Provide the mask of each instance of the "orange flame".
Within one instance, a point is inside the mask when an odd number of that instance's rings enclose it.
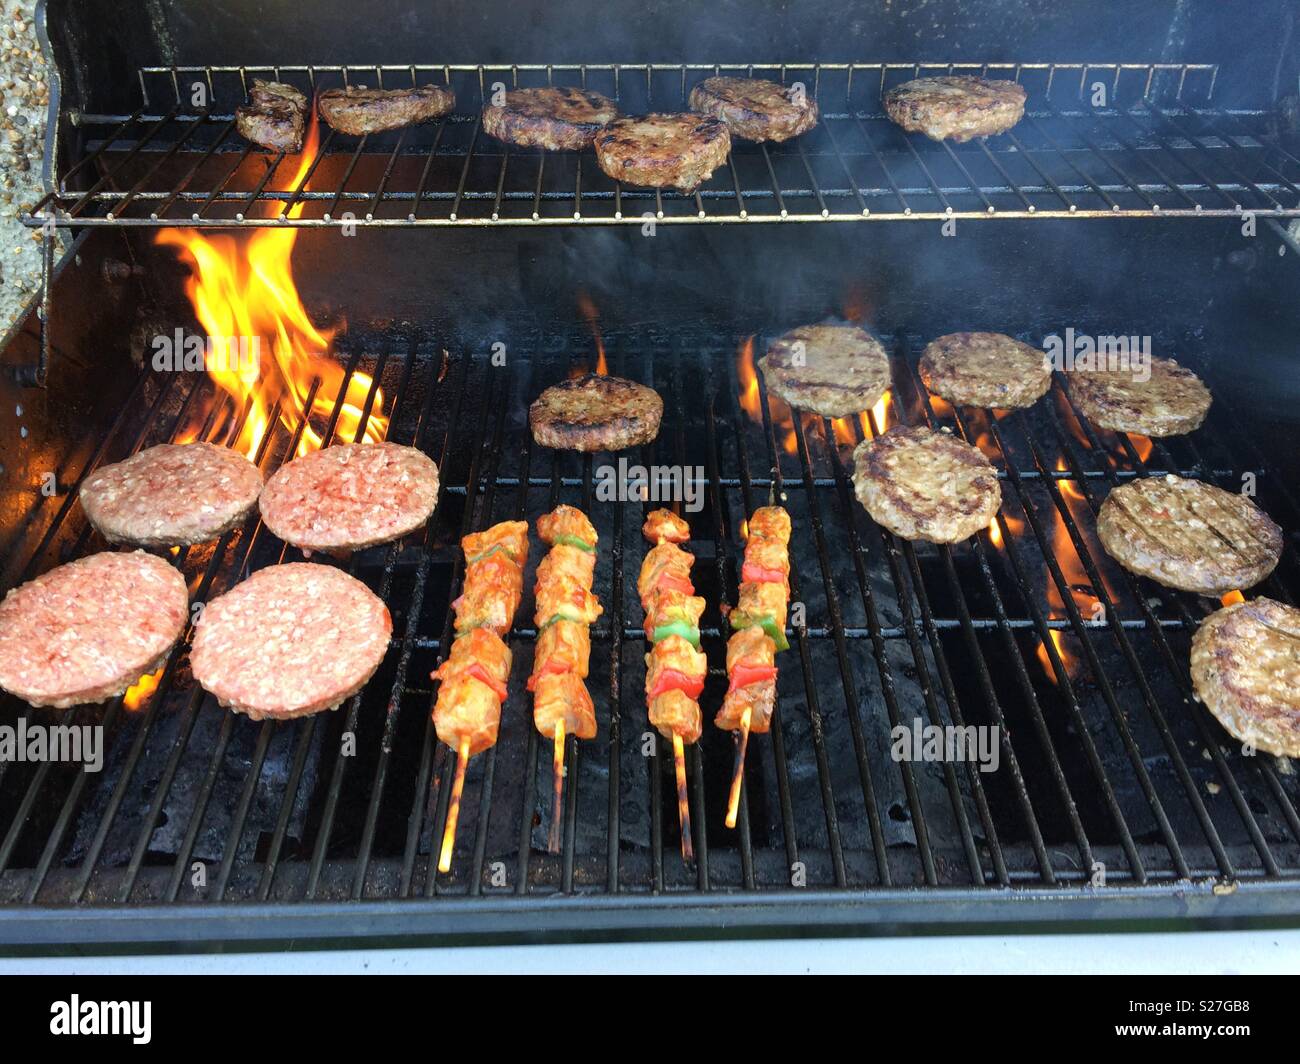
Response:
[[[1059,478],[1057,482],[1058,487],[1067,500],[1078,502],[1086,502],[1085,496],[1074,478]],[[1055,467],[1056,471],[1063,472],[1069,470],[1064,459],[1058,457]],[[1072,513],[1075,508],[1071,507]]]
[[[1145,463],[1149,458],[1153,449],[1153,442],[1149,437],[1135,434],[1131,434],[1130,439],[1141,461]]]
[[[1073,677],[1077,669],[1077,660],[1065,648],[1061,632],[1056,629],[1049,629],[1049,636],[1058,655],[1068,675]],[[1041,665],[1048,680],[1054,685],[1058,685],[1058,680],[1045,644],[1040,642],[1036,652],[1037,658]]]
[[[738,383],[740,388],[739,403],[742,409],[756,424],[762,422],[761,400],[759,384],[754,362],[754,336],[750,336],[742,344],[737,356],[736,367]]]
[[[988,527],[990,538],[994,545],[1000,550],[1004,548],[1004,540],[999,520],[995,517],[990,523]],[[1008,515],[1003,515],[1009,531],[1013,537],[1019,537],[1024,527],[1025,521]]]
[[[157,688],[163,671],[162,667],[153,673],[141,676],[124,694],[124,704],[128,711],[134,711],[140,708]]]
[[[890,429],[889,418],[892,401],[892,392],[886,391],[871,410],[872,419],[882,434]]]
[[[156,237],[157,244],[175,247],[191,270],[185,291],[215,352],[235,355],[235,344],[246,341],[245,358],[208,359],[208,372],[218,386],[234,398],[236,411],[249,410],[238,439],[230,442],[239,451],[252,458],[269,428],[271,406],[279,399],[281,423],[292,432],[307,414],[308,418],[297,453],[320,448],[323,439],[310,423],[310,417],[329,418],[344,388],[345,370],[328,354],[335,331],[315,327],[296,290],[290,258],[297,239],[297,228],[259,228],[248,239],[226,235],[207,236],[193,229],[164,229]],[[358,431],[373,378],[357,370],[347,382],[337,424],[338,437],[350,443]],[[320,144],[315,111],[291,187],[297,190],[305,179]],[[383,391],[376,389],[374,407],[365,429],[365,443],[384,439],[389,424],[382,414]],[[309,411],[306,399],[316,378],[320,383]],[[301,200],[288,211],[290,217],[299,217],[306,204]],[[280,213],[284,204],[272,203],[272,214]]]
[[[1063,518],[1054,509],[1051,548],[1070,592],[1074,604],[1085,623],[1100,618],[1100,600],[1075,548]],[[1090,511],[1077,484],[1073,480],[1063,479],[1058,482],[1072,518],[1080,529],[1090,526],[1084,518]],[[1060,631],[1053,629],[1049,635],[1068,675],[1072,677],[1077,674],[1080,663],[1078,655],[1068,648],[1066,639]],[[1049,575],[1047,582],[1047,596],[1050,620],[1065,618],[1064,603],[1055,580]],[[1037,657],[1049,681],[1056,685],[1057,679],[1045,646],[1041,642],[1037,649]],[[1114,601],[1115,593],[1103,573],[1107,593]],[[1063,471],[1066,467],[1063,459],[1057,459],[1056,469]]]
[[[1226,607],[1232,605],[1244,602],[1245,600],[1244,596],[1240,590],[1234,590],[1224,594],[1221,598],[1221,604]]]
[[[938,396],[932,394],[930,397],[930,406],[936,418],[945,419],[951,419],[955,417],[955,412],[953,406],[944,399]]]
[[[760,388],[754,362],[754,337],[750,336],[744,341],[738,353],[736,367],[740,393],[738,398],[739,404],[752,421],[761,425],[763,419]],[[786,454],[793,455],[798,452],[792,409],[783,400],[769,395],[769,406],[774,431],[778,438],[778,444]],[[817,417],[805,414],[802,419],[806,430],[815,423]]]
[[[608,375],[606,353],[599,327],[599,314],[593,302],[584,290],[577,293],[577,300],[580,312],[590,327],[597,350],[597,361],[594,373],[601,376]]]
[[[837,418],[832,420],[832,425],[834,440],[838,445],[852,447],[856,445],[857,437],[851,422],[848,418]]]

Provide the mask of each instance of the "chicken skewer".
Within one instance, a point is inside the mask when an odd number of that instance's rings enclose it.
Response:
[[[539,630],[532,673],[527,686],[534,695],[534,723],[539,734],[553,738],[554,804],[547,849],[552,853],[560,852],[563,832],[562,811],[565,736],[570,733],[581,739],[594,739],[597,729],[593,704],[584,682],[588,674],[590,650],[589,627],[604,611],[591,590],[596,558],[597,533],[588,518],[575,507],[562,505],[537,520],[539,537],[551,547],[537,570],[535,622]]]
[[[698,701],[707,673],[707,658],[699,649],[699,619],[706,603],[695,594],[689,573],[695,557],[678,545],[690,541],[690,529],[684,519],[663,508],[649,513],[642,530],[645,538],[654,545],[644,559],[638,579],[638,593],[646,615],[645,630],[651,649],[647,656],[646,690],[649,722],[673,744],[682,854],[687,862],[694,859],[686,778],[684,744],[697,742],[702,730],[702,717]]]
[[[455,636],[450,653],[431,677],[441,682],[433,717],[439,739],[458,753],[455,775],[437,869],[444,873],[450,870],[466,769],[470,758],[495,744],[512,661],[511,653],[503,638],[510,629],[523,592],[523,572],[528,553],[528,526],[526,521],[507,521],[461,538],[466,564],[462,594],[451,604],[455,614]]]
[[[776,651],[788,649],[785,628],[790,589],[788,545],[791,529],[789,514],[779,505],[757,509],[749,522],[737,607],[729,612],[730,625],[735,630],[728,643],[726,664],[730,685],[714,724],[725,730],[738,731],[737,749],[725,823],[729,829],[736,825],[749,733],[768,733],[775,704],[777,670],[775,663]]]

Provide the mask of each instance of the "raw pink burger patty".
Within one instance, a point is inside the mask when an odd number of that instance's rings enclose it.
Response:
[[[188,591],[182,574],[160,558],[138,551],[98,553],[58,567],[9,592],[0,605],[0,686],[35,706],[64,708],[83,703],[103,701],[122,694],[143,675],[157,670],[184,629],[188,614]]]
[[[153,547],[189,545],[211,540],[237,525],[255,506],[263,484],[259,469],[235,450],[207,443],[199,442],[181,445],[165,444],[149,447],[126,460],[99,468],[84,481],[78,494],[90,523],[111,542]]]
[[[272,476],[261,493],[260,510],[267,527],[284,541],[305,550],[344,552],[394,540],[422,526],[435,509],[439,483],[437,465],[418,449],[390,443],[331,446],[294,459]]]
[[[384,603],[359,580],[331,566],[311,563],[290,563],[262,569],[207,605],[196,627],[190,658],[194,678],[223,705],[256,719],[296,717],[334,708],[361,689],[377,669],[388,647],[392,629],[391,617]]]

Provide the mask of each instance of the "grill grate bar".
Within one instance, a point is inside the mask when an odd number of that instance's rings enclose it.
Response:
[[[425,721],[420,762],[408,818],[399,889],[400,897],[409,897],[414,887],[414,876],[424,812],[423,804],[429,788],[435,750],[432,712]],[[460,386],[455,391],[449,415],[443,449],[444,466],[453,441],[454,427],[460,423],[461,412],[468,389],[470,366],[468,360],[458,360],[462,368]],[[454,548],[458,548],[460,538],[469,531],[473,508],[467,498],[465,512]],[[449,610],[441,630],[439,647],[449,647],[452,617]],[[463,578],[463,557],[457,553],[456,569],[453,578],[453,589]],[[471,451],[471,474],[477,470],[477,448]],[[442,505],[446,478],[440,478],[438,505]],[[432,874],[436,859],[431,855],[428,871]],[[467,474],[466,487],[474,483],[473,477]],[[453,372],[448,369],[444,360],[443,373]]]
[[[1106,772],[1082,713],[1067,671],[1055,643],[1050,639],[1043,615],[1026,575],[1015,538],[1011,533],[1003,514],[999,513],[996,519],[1001,530],[1005,552],[996,552],[1004,557],[1037,629],[1040,640],[1063,692],[1088,764],[1096,780],[1110,816],[1114,823],[1134,877],[1140,883],[1146,882],[1146,874],[1110,778]],[[909,372],[909,385],[919,400],[926,423],[933,427],[937,424],[928,395],[914,372]],[[1060,571],[1054,552],[1044,545],[1044,554],[1054,579],[1068,601],[1069,590]],[[986,574],[989,568],[984,541],[988,531],[982,531],[975,536],[975,548],[981,572]],[[955,414],[960,429],[967,442],[974,446],[975,442],[959,412]],[[1076,612],[1070,619],[1077,632],[1086,637],[1086,632]],[[1041,717],[1041,708],[1035,695],[1033,702],[1036,721]],[[1024,658],[1017,653],[1015,660],[1019,671],[1024,671]],[[1048,743],[1048,733],[1044,722],[1043,735]],[[1092,859],[1085,861],[1091,868]]]
[[[1276,861],[1219,747],[1219,743],[1212,730],[1215,726],[1206,721],[1204,710],[1197,704],[1186,674],[1186,666],[1172,650],[1160,625],[1151,627],[1168,669],[1190,708],[1189,714],[1211,756],[1238,813],[1264,865],[1266,873],[1272,877],[1278,874]],[[1090,423],[1082,417],[1067,389],[1058,380],[1057,385],[1074,419],[1081,427],[1095,453],[1105,452]],[[1148,602],[1134,579],[1128,577],[1136,601],[1150,622],[1154,615]],[[1163,602],[1185,612],[1185,606],[1162,587],[1157,591]],[[1073,446],[1058,427],[1064,449],[1072,462],[1077,462]],[[1141,461],[1127,438],[1121,437],[1127,445],[1130,461]],[[1101,508],[1084,486],[1083,490],[1095,514]],[[1189,617],[1183,617],[1183,626],[1189,629],[1195,628]],[[1145,462],[1139,467],[1145,472]]]
[[[316,896],[323,864],[327,853],[349,759],[340,743],[333,766],[321,823],[318,828],[306,889],[308,900]],[[389,353],[385,349],[376,360],[372,380],[362,407],[352,443],[364,441]],[[393,567],[400,544],[393,544],[388,549],[378,592],[379,597],[387,604],[391,596]],[[393,399],[393,410],[400,410],[414,367],[414,352],[408,352],[405,369]],[[344,734],[356,734],[362,691],[349,698]],[[285,792],[284,805],[292,805],[296,792]],[[355,555],[348,575],[357,576]]]
[[[836,884],[841,887],[847,884],[847,876],[825,741],[822,718],[813,675],[806,625],[794,628],[798,646],[799,656],[802,669],[820,790]],[[781,468],[777,450],[772,416],[763,375],[758,374],[759,398],[763,418],[764,434],[773,480],[769,501],[782,498]],[[795,558],[791,556],[789,560],[790,602],[802,601],[799,574]],[[775,712],[773,718],[773,732],[778,727]]]
[[[778,703],[773,712],[770,735],[787,868],[793,867],[798,860],[798,846],[783,728],[781,724],[781,707]],[[740,468],[741,494],[745,520],[758,506],[754,482],[751,478],[751,467],[748,449],[745,445],[745,430],[744,415],[737,404],[731,409],[737,457]],[[735,365],[728,363],[730,394],[739,394]],[[769,486],[769,492],[775,497],[779,490],[774,483]],[[748,799],[740,808],[742,815],[747,815]],[[750,775],[750,766],[747,761],[746,774]]]
[[[341,181],[328,190],[274,188],[281,156],[244,144],[229,172],[212,188],[211,162],[228,153],[236,86],[221,79],[237,72],[239,97],[246,91],[249,67],[147,68],[139,72],[145,102],[133,115],[80,114],[84,154],[74,159],[54,191],[22,219],[32,227],[45,224],[47,211],[60,226],[159,226],[184,221],[170,214],[179,203],[195,207],[189,221],[217,227],[335,226],[352,222],[337,215],[345,203],[358,203],[363,225],[481,226],[638,224],[642,213],[624,203],[640,203],[670,224],[775,220],[798,222],[963,217],[1234,216],[1244,195],[1258,198],[1258,212],[1273,217],[1300,217],[1300,186],[1265,160],[1262,167],[1242,142],[1295,159],[1278,138],[1261,131],[1268,116],[1262,111],[1231,111],[1211,105],[1216,69],[1203,64],[886,64],[670,65],[282,67],[275,72],[311,83],[389,73],[391,83],[454,82],[463,109],[431,126],[352,138],[329,131],[317,157],[346,155]],[[553,80],[557,69],[587,85],[591,76],[628,111],[685,106],[695,78],[721,70],[752,70],[783,80],[810,77],[823,108],[821,125],[789,145],[737,144],[724,169],[692,193],[625,188],[594,170],[586,153],[560,153],[550,167],[541,151],[533,182],[511,174],[509,148],[485,143],[476,107],[487,100],[488,76]],[[949,70],[1014,77],[1030,90],[1029,110],[1019,130],[962,146],[904,133],[883,115],[879,96],[902,76]],[[151,107],[149,86],[164,74],[170,83],[186,68],[217,86],[212,108],[190,112],[180,97],[166,110]],[[1111,104],[1094,108],[1085,96],[1083,78],[1111,73]],[[283,202],[291,198],[306,208],[294,218],[255,211],[258,201]],[[1152,159],[1158,152],[1172,157],[1193,180],[1180,183]],[[1130,177],[1141,166],[1157,177],[1152,184]],[[204,148],[205,132],[224,122],[216,141]],[[271,167],[262,173],[246,165],[250,155]],[[842,109],[833,83],[842,77],[845,89]],[[1058,76],[1066,70],[1079,72],[1078,85]],[[1154,196],[1167,193],[1179,203],[1162,206]],[[429,202],[447,205],[445,210],[422,211]],[[383,209],[388,204],[405,205],[395,216]],[[214,203],[234,208],[208,214]],[[167,179],[178,161],[186,170]],[[1136,140],[1117,131],[1132,126]],[[1119,183],[1098,180],[1109,171]]]
[[[690,745],[687,764],[694,800],[691,823],[698,889],[702,892],[710,891],[710,857],[707,818],[703,815],[705,808],[705,792],[702,754],[698,742]],[[682,383],[682,359],[679,351],[672,357],[669,387],[675,412],[674,417],[673,450],[677,468],[685,469],[687,465],[685,418],[686,414]],[[680,514],[681,502],[674,502],[671,507]],[[693,539],[700,538],[692,532]]]
[[[1107,619],[1107,625],[1113,632],[1141,694],[1149,715],[1159,731],[1161,739],[1214,856],[1224,874],[1232,875],[1232,867],[1222,843],[1171,730],[1130,640],[1116,604],[1107,587],[1092,552],[1084,541],[1068,503],[1057,482],[1053,479],[1046,481],[1054,504]],[[1022,413],[1019,418],[1036,463],[1041,467],[1046,464],[1039,444]],[[1182,876],[1190,875],[1180,848],[1171,852]],[[1094,665],[1094,676],[1100,675]],[[1088,494],[1085,486],[1079,491]]]
[[[1165,839],[1171,857],[1181,876],[1188,875],[1188,867],[1135,740],[1093,644],[1093,632],[1083,620],[1057,556],[1057,552],[1049,542],[1035,505],[1021,482],[996,418],[991,418],[987,423],[1009,473],[1021,508],[1036,538],[1073,630],[1083,649],[1092,675],[1110,712],[1138,782]],[[1072,712],[1080,723],[1080,733],[1092,744],[1071,684],[1064,685]],[[1049,638],[1042,643],[1059,673],[1065,669],[1059,651]],[[974,438],[966,418],[958,411],[955,416],[963,436],[970,443]],[[1019,563],[1009,546],[1008,556],[1019,570]],[[1009,544],[1012,540],[1003,520],[1003,534]],[[1035,620],[1041,619],[1038,607],[1034,604]],[[1146,882],[1146,877],[1144,872],[1138,874],[1139,881]],[[1051,485],[1059,493],[1059,486],[1052,480]],[[1114,792],[1107,796],[1110,804]],[[1112,814],[1118,814],[1117,803]],[[1131,853],[1136,857],[1136,846]]]
[[[864,800],[872,810],[875,806],[868,767],[864,756],[860,726],[856,711],[858,700],[848,663],[839,601],[834,589],[833,572],[825,539],[817,493],[810,495],[810,516],[818,551],[847,708],[864,791]],[[929,838],[929,830],[910,762],[901,760],[899,767],[909,804],[927,883],[937,882],[937,874]],[[902,723],[893,689],[892,673],[885,655],[879,651],[876,655],[882,690],[891,727],[897,727]],[[889,559],[900,606],[913,652],[917,648],[912,627],[908,591],[899,577],[895,558],[891,555]],[[807,474],[812,475],[812,462],[801,418],[794,421],[798,449]],[[922,694],[929,700],[932,695],[930,680],[923,656],[915,656]],[[953,797],[959,822],[963,828],[960,798],[955,789],[955,778],[949,765],[945,763],[945,780]],[[967,830],[963,830],[963,840],[969,857],[975,848]],[[833,450],[833,433],[824,427],[823,431],[828,450]],[[868,614],[870,628],[878,626],[871,624],[872,612]],[[972,867],[979,869],[977,858]]]
[[[642,553],[628,546],[632,510],[601,526],[612,594],[592,641],[608,641],[610,678],[596,746],[570,742],[560,856],[532,850],[545,744],[515,705],[494,756],[475,760],[464,800],[478,815],[450,877],[438,877],[427,843],[445,821],[449,757],[432,739],[426,671],[450,644],[444,608],[464,581],[455,534],[567,499],[607,514],[594,500],[596,460],[558,454],[543,469],[515,401],[574,368],[582,342],[541,332],[516,374],[495,374],[480,356],[430,358],[419,337],[376,360],[364,417],[374,412],[382,377],[391,436],[442,454],[441,506],[424,534],[352,559],[399,619],[381,679],[338,716],[271,726],[246,723],[185,682],[176,653],[139,717],[111,704],[100,715],[117,747],[108,777],[9,767],[0,858],[0,897],[29,904],[363,900],[410,896],[675,895],[788,889],[796,861],[821,889],[960,889],[970,898],[1028,886],[1072,891],[1101,859],[1111,882],[1164,890],[1205,875],[1241,883],[1243,892],[1300,877],[1300,827],[1293,779],[1266,756],[1240,762],[1215,721],[1189,701],[1185,641],[1210,604],[1150,588],[1101,557],[1088,525],[1108,487],[1175,468],[1227,482],[1237,451],[1261,473],[1261,491],[1286,490],[1218,403],[1211,429],[1155,445],[1091,429],[1058,379],[1047,404],[997,421],[989,411],[932,407],[915,373],[916,338],[895,338],[893,411],[903,423],[947,424],[993,453],[1007,483],[998,548],[984,537],[942,549],[894,540],[857,505],[843,448],[886,427],[790,417],[757,380],[761,410],[745,412],[736,364],[714,340],[698,345],[689,332],[632,345],[608,336],[611,371],[654,383],[672,409],[660,439],[639,453],[642,464],[700,462],[704,510],[695,530],[708,597],[734,601],[740,518],[771,499],[786,503],[803,535],[792,546],[792,598],[826,619],[792,626],[800,667],[784,669],[775,729],[748,761],[736,832],[713,831],[724,737],[712,731],[687,755],[698,864],[679,864],[661,761],[638,758],[641,693],[621,664],[645,639],[622,600]],[[157,376],[165,402],[135,386],[132,410],[82,471],[202,422],[196,438],[229,440],[249,414],[205,382],[181,389]],[[889,731],[915,716],[919,724],[998,725],[1002,771],[985,777],[977,764],[889,765]],[[181,551],[175,559],[205,602],[217,581],[287,555],[253,522],[219,539],[212,555]],[[28,567],[95,548],[88,532],[56,514]],[[274,466],[295,452],[305,426],[288,431],[275,413],[255,460]],[[1106,614],[1096,623],[1070,592],[1077,566]],[[347,729],[370,761],[348,766],[330,744]],[[704,626],[717,680],[726,624]],[[1283,568],[1261,591],[1293,599],[1293,571]],[[208,889],[188,886],[194,858],[212,864]],[[522,659],[538,633],[523,623],[510,636]],[[1134,632],[1147,632],[1163,664],[1152,668]],[[487,866],[503,857],[513,877],[503,886]],[[884,807],[913,832],[904,846]],[[1048,636],[1064,633],[1075,665]],[[1195,735],[1205,764],[1182,745]],[[158,839],[165,815],[176,842]]]
[[[364,826],[362,831],[357,870],[353,879],[352,898],[357,899],[364,897],[366,873],[372,857],[374,840],[403,693],[407,690],[407,675],[429,572],[435,525],[431,521],[426,528],[421,546],[398,659],[386,709],[378,759],[370,787]],[[424,449],[437,389],[429,388],[416,428],[413,445]],[[451,439],[450,426],[444,438],[438,464],[441,469],[445,466]],[[418,335],[412,341],[408,357],[413,365],[417,361],[420,339]],[[439,370],[446,372],[447,356],[444,351]],[[391,570],[395,552],[385,570],[386,574]],[[395,403],[392,410],[397,411],[401,407]]]

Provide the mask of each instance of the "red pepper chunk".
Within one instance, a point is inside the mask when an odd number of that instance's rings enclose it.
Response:
[[[498,701],[504,702],[509,694],[505,685],[496,678],[492,676],[480,662],[472,662],[464,669],[464,674],[482,683],[491,689]]]
[[[752,665],[741,663],[735,666],[731,672],[728,693],[753,684],[775,679],[777,675],[777,668],[772,665]]]
[[[561,675],[572,671],[571,664],[561,658],[551,657],[546,660],[540,668],[536,668],[526,682],[526,689],[531,692],[535,690],[538,677],[544,674],[554,674]]]
[[[666,570],[657,581],[656,588],[669,591],[676,591],[688,596],[694,594],[694,588],[690,580],[681,578]]]
[[[741,578],[744,583],[784,583],[788,577],[783,570],[768,568],[747,561],[743,563]]]
[[[658,674],[655,683],[648,696],[651,701],[670,691],[679,690],[692,700],[697,700],[703,690],[705,680],[704,676],[691,676],[675,669],[663,669]]]

